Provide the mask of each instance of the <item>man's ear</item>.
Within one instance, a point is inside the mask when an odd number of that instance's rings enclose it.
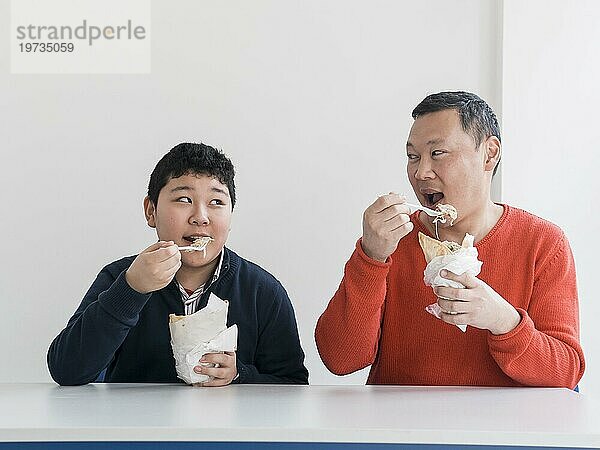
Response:
[[[156,210],[155,206],[148,196],[146,196],[143,201],[144,211],[144,212],[148,225],[153,228],[156,228],[156,221],[155,216]]]
[[[496,136],[489,136],[484,143],[485,157],[485,162],[484,169],[487,171],[493,171],[501,157],[501,144],[499,140]]]

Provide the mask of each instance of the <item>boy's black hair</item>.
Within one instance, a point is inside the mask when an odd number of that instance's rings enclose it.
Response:
[[[161,189],[173,178],[177,178],[184,175],[204,175],[215,178],[228,187],[233,209],[236,200],[234,179],[235,173],[234,167],[230,159],[222,152],[210,146],[200,143],[180,143],[174,147],[159,160],[150,177],[148,188],[148,197],[156,207]]]
[[[453,92],[442,92],[430,95],[420,102],[412,112],[413,119],[429,113],[450,109],[456,110],[459,115],[463,130],[473,138],[477,146],[490,136],[496,136],[501,143],[500,129],[496,115],[490,106],[476,94],[462,91],[455,91]],[[499,160],[494,169],[493,175],[495,174],[499,164]]]

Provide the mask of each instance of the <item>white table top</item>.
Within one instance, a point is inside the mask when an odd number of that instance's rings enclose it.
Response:
[[[252,441],[404,443],[594,447],[600,447],[600,408],[583,395],[565,389],[372,386],[305,386],[235,385],[222,388],[195,388],[182,385],[134,384],[95,384],[77,387],[62,387],[52,384],[0,384],[0,441]]]

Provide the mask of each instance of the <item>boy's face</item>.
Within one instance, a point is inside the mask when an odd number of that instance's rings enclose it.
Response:
[[[144,201],[145,213],[148,225],[156,229],[159,239],[165,241],[173,241],[179,246],[188,246],[196,239],[203,236],[208,236],[214,239],[206,248],[206,258],[202,251],[182,252],[182,264],[191,267],[201,267],[211,262],[218,256],[226,242],[230,229],[232,217],[232,205],[228,188],[215,178],[204,175],[184,175],[177,178],[173,178],[161,189],[156,206],[147,197]]]

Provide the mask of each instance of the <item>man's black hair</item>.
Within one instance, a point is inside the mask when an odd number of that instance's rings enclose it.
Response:
[[[444,92],[428,95],[424,100],[420,102],[412,112],[413,119],[416,119],[426,114],[449,109],[455,110],[459,115],[463,130],[473,138],[477,147],[490,136],[496,136],[501,143],[500,129],[496,115],[490,106],[476,94],[462,91],[455,91],[453,92]],[[493,175],[496,173],[499,164],[499,160],[494,169]]]
[[[184,175],[204,175],[215,178],[228,188],[233,208],[236,200],[234,179],[235,173],[234,167],[230,159],[222,152],[210,146],[200,143],[180,143],[163,156],[154,169],[150,177],[148,188],[148,197],[156,207],[160,191],[172,178],[177,178]]]

